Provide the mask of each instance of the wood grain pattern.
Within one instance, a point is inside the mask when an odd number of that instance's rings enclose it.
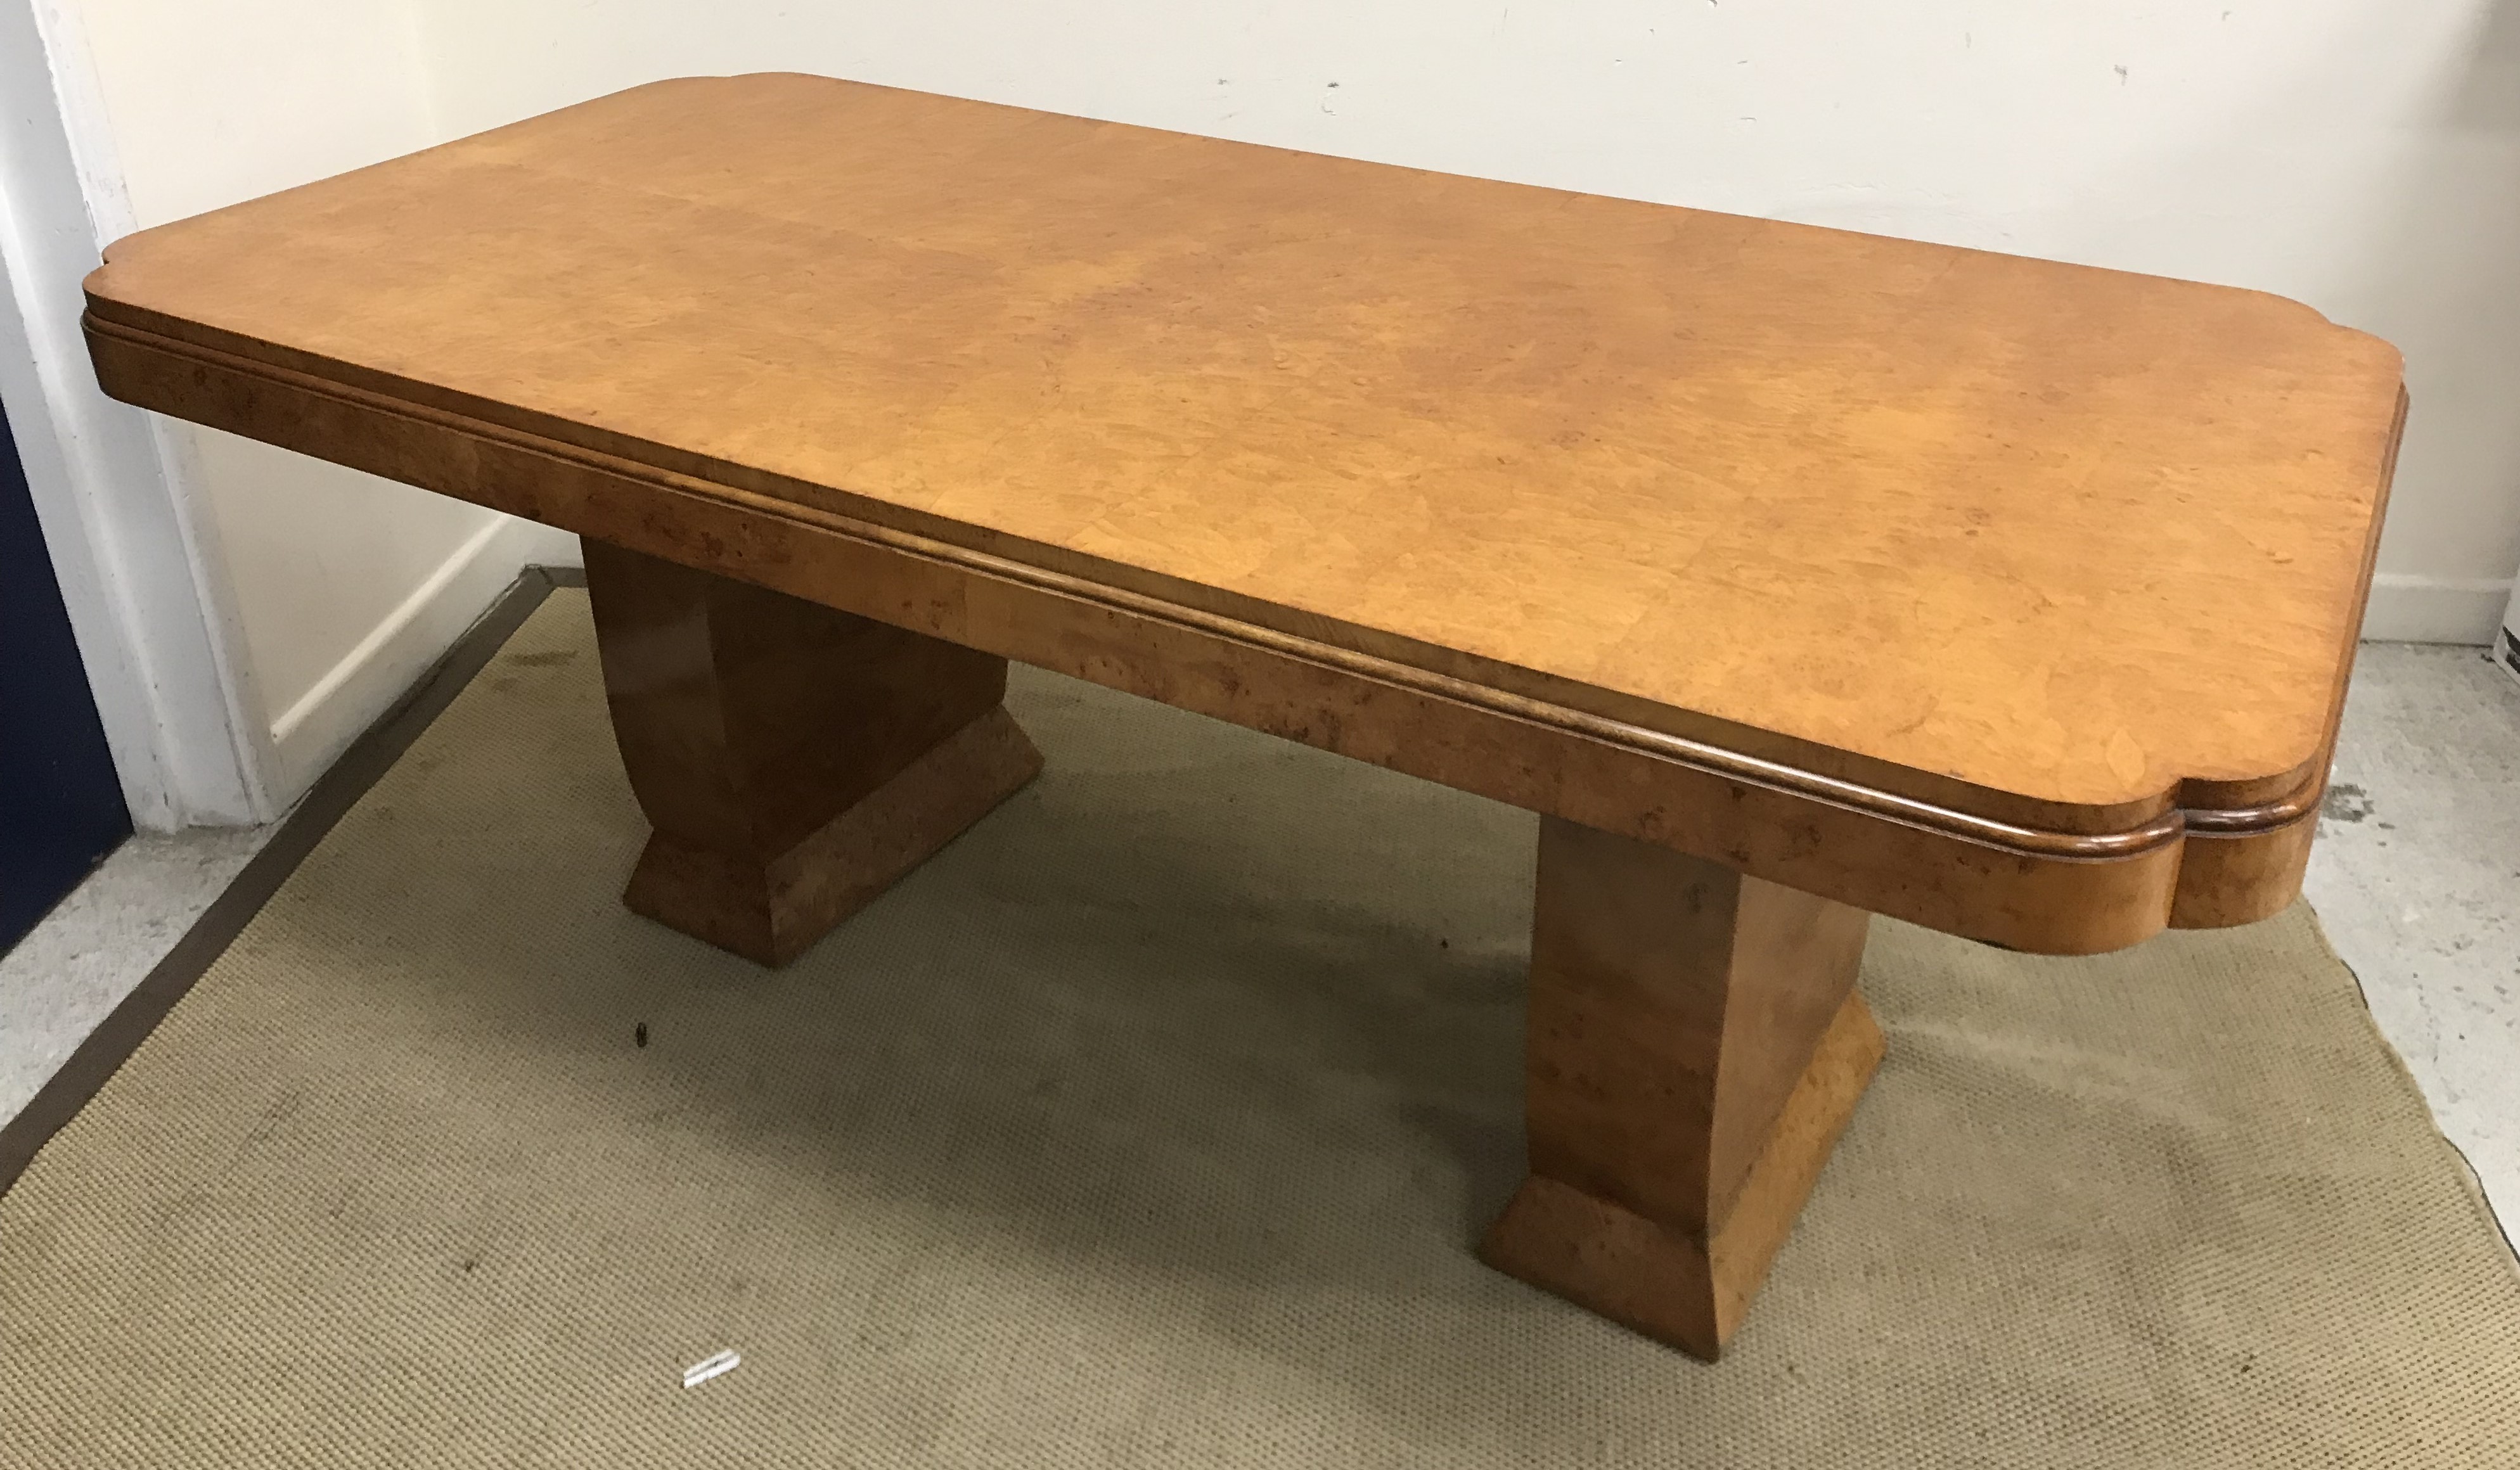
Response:
[[[1915,922],[2029,952],[2093,953],[2133,944],[2167,925],[2192,875],[2182,862],[2188,814],[2174,811],[2120,832],[2080,833],[2012,826],[1612,721],[940,543],[398,404],[303,375],[239,366],[222,355],[138,342],[91,323],[103,372],[118,397],[158,407],[209,404],[225,427],[761,585],[1538,810],[1726,862],[1749,873]],[[2230,840],[2246,844],[2257,821],[2315,799],[2317,786],[2263,811],[2239,813]],[[2254,898],[2280,907],[2299,885],[2297,863]]]
[[[2129,944],[2181,913],[2255,912],[2288,899],[2298,865],[2222,862],[2247,894],[2192,897],[2179,871],[2191,812],[2243,845],[2315,804],[2400,422],[2395,353],[2291,303],[2239,291],[1336,160],[803,77],[745,77],[650,87],[118,243],[90,284],[92,344],[108,390],[138,402],[976,646],[1049,664],[1614,830],[1648,836],[1811,891],[2027,949]]]
[[[1554,819],[1543,823],[1531,971],[1526,1111],[1531,1177],[1481,1244],[1488,1263],[1703,1358],[1714,1359],[1740,1319],[1882,1053],[1881,1038],[1855,990],[1868,919],[1865,913],[1655,846]]]
[[[1006,661],[884,624],[610,546],[588,544],[587,574],[613,728],[632,787],[654,829],[623,898],[632,910],[762,963],[782,965],[966,828],[1040,771],[1040,755],[1002,708]]]

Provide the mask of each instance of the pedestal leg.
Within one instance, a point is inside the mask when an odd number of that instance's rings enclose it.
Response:
[[[1041,756],[1002,707],[1006,660],[776,593],[589,540],[586,570],[615,735],[635,793],[654,829],[623,897],[631,910],[759,962],[781,965],[937,850],[1038,773]]]
[[[1739,1321],[1882,1054],[1882,1037],[1854,988],[1869,916],[1862,911],[1742,875],[1719,865],[1553,818],[1543,821],[1526,1044],[1529,1178],[1481,1243],[1487,1264],[1698,1357],[1714,1359]]]

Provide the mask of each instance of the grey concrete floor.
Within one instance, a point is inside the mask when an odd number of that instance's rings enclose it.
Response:
[[[2520,686],[2479,649],[2413,645],[2365,645],[2358,658],[2324,813],[2305,890],[2336,951],[2356,972],[2375,1018],[2421,1087],[2443,1132],[2465,1155],[2509,1233],[2520,1236]]]
[[[2361,650],[2329,797],[2306,890],[2335,947],[2359,976],[2379,1027],[2404,1057],[2447,1136],[2463,1151],[2506,1225],[2520,1230],[2520,686],[2488,662],[2481,649],[2372,644]],[[0,1119],[14,1115],[107,1013],[131,991],[268,838],[270,828],[134,838],[0,962]]]
[[[273,828],[198,828],[175,835],[136,835],[117,848],[16,947],[0,958],[0,1120],[14,1116],[111,1011],[138,985],[267,840]]]

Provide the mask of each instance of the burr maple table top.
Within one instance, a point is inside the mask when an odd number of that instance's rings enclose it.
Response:
[[[1594,719],[1773,771],[2002,825],[2107,838],[2201,812],[2231,825],[2291,820],[2318,789],[2361,614],[2403,406],[2397,351],[2294,302],[2257,292],[1393,167],[794,74],[661,82],[120,241],[89,283],[91,334],[108,386],[132,400],[532,514],[530,496],[478,485],[445,440],[388,436],[354,452],[328,441],[316,401],[644,472],[678,496],[828,516]],[[237,382],[280,383],[299,395],[285,423]],[[620,524],[667,515],[662,500],[612,505]]]

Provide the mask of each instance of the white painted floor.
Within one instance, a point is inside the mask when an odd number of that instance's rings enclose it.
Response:
[[[2374,1015],[2428,1097],[2442,1132],[2465,1154],[2508,1233],[2520,1237],[2520,685],[2478,649],[2415,645],[2365,645],[2358,661],[2306,893],[2336,950],[2356,972]]]
[[[2474,648],[2371,644],[2362,649],[2351,692],[2325,819],[2307,889],[2334,946],[2360,977],[2379,1026],[2404,1056],[2447,1135],[2467,1157],[2506,1225],[2520,1226],[2520,687]],[[107,1013],[132,990],[268,837],[269,828],[133,839],[14,951],[0,958],[0,1119],[14,1115]]]
[[[131,992],[262,846],[272,827],[242,829],[199,828],[171,836],[142,835],[125,841],[16,947],[0,958],[0,1121],[15,1115],[122,999]]]

